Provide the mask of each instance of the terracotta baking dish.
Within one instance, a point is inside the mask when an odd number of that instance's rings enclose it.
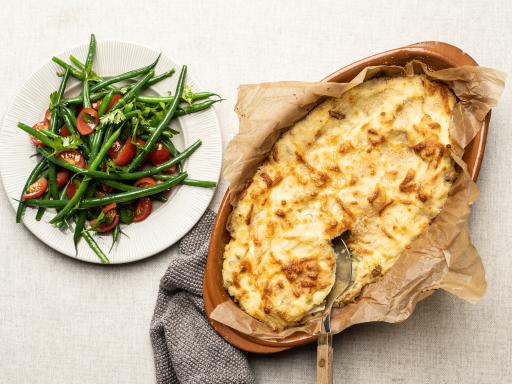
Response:
[[[423,61],[434,70],[465,65],[477,65],[476,61],[457,47],[445,43],[432,41],[414,44],[375,55],[356,62],[341,69],[326,77],[323,81],[348,82],[360,72],[366,66],[383,64],[404,66],[409,60],[416,59]],[[226,223],[232,208],[229,202],[229,189],[225,195],[218,213],[212,234],[204,278],[204,287],[203,294],[206,312],[208,316],[218,304],[230,299],[223,286],[222,279],[222,267],[224,247],[229,240],[229,234],[226,230]],[[256,353],[274,353],[312,342],[316,337],[303,334],[295,334],[280,342],[259,340],[238,332],[229,327],[210,319],[212,325],[218,333],[234,346],[245,351]],[[479,172],[484,152],[490,116],[489,112],[478,134],[465,150],[464,158],[471,176],[475,181]]]

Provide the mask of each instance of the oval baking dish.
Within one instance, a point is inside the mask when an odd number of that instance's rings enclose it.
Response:
[[[345,67],[326,77],[323,81],[342,82],[347,82],[351,80],[364,68],[371,65],[398,65],[403,66],[411,60],[416,59],[422,61],[434,70],[467,65],[477,65],[474,59],[455,46],[440,42],[421,42],[368,57]],[[232,208],[229,202],[229,189],[225,195],[220,207],[212,232],[204,277],[204,283],[203,294],[206,312],[208,316],[218,304],[231,299],[223,287],[222,274],[222,268],[224,248],[229,240],[229,234],[226,229],[226,224]],[[245,351],[256,353],[274,353],[312,342],[317,337],[304,334],[296,333],[281,341],[272,341],[260,340],[238,332],[225,325],[209,319],[215,330],[230,343],[236,347]],[[479,132],[470,144],[466,147],[463,159],[467,164],[469,173],[474,180],[477,178],[484,152],[490,116],[490,112],[486,117]]]

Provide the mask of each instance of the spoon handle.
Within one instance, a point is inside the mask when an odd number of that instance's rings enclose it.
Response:
[[[321,333],[318,338],[317,355],[317,384],[333,384],[333,369],[332,364],[333,356],[332,333]]]

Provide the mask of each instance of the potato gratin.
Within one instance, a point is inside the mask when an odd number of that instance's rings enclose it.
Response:
[[[371,79],[345,93],[341,98],[326,100],[285,133],[276,143],[268,159],[262,164],[241,196],[233,212],[229,226],[231,240],[225,249],[223,269],[224,286],[243,310],[277,330],[297,323],[321,305],[333,285],[335,276],[335,256],[330,240],[350,230],[348,245],[353,253],[353,283],[340,301],[345,303],[356,299],[364,286],[376,280],[389,269],[401,254],[441,210],[451,186],[457,175],[448,149],[450,145],[449,128],[451,112],[456,100],[447,86],[429,81],[425,76]]]

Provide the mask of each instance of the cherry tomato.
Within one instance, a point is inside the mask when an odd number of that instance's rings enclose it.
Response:
[[[122,97],[122,95],[116,94],[112,96],[112,98],[107,109],[107,111],[111,111],[110,110]]]
[[[46,190],[48,183],[47,179],[44,177],[42,177],[28,187],[27,191],[23,194],[22,199],[25,200],[35,199],[43,195]]]
[[[85,159],[81,152],[77,150],[70,150],[66,151],[60,152],[57,156],[59,159],[76,166],[80,168],[86,168],[86,164]]]
[[[77,187],[75,183],[73,183],[73,182],[69,184],[66,190],[66,195],[68,199],[71,199],[74,195],[76,192]]]
[[[139,187],[147,187],[152,186],[158,183],[158,181],[151,177],[144,177],[142,178],[137,180],[134,184],[134,186]]]
[[[51,113],[50,109],[47,109],[45,112],[45,116],[44,114],[45,120],[49,122],[51,119]]]
[[[119,216],[117,213],[115,208],[111,209],[105,213],[110,222],[109,224],[108,222],[100,224],[96,227],[95,228],[96,219],[90,221],[91,226],[98,232],[104,233],[112,231],[117,225],[119,222]]]
[[[177,169],[177,165],[175,164],[173,165],[168,168],[163,170],[162,173],[167,174],[172,174],[176,173]]]
[[[65,169],[61,169],[57,172],[56,179],[58,188],[60,188],[64,187],[69,180],[71,176],[71,172],[69,170]]]
[[[80,112],[77,118],[77,129],[81,135],[88,135],[92,133],[97,126],[99,121],[98,113],[95,109],[91,108],[83,108]]]
[[[111,203],[102,207],[102,211],[105,213],[107,213],[112,210],[116,210],[114,209],[118,206],[117,205],[116,203]]]
[[[113,159],[116,157],[122,146],[122,144],[120,140],[116,140],[108,151],[108,155]]]
[[[161,143],[158,143],[156,148],[152,151],[150,152],[148,157],[152,164],[154,165],[158,165],[169,160],[170,156],[170,154],[166,147]]]
[[[48,122],[46,121],[42,121],[37,123],[31,127],[37,130],[48,130],[49,128]],[[32,136],[31,135],[31,139],[34,144],[39,147],[43,147],[44,145],[40,140]]]
[[[135,222],[139,222],[144,220],[151,214],[152,210],[152,202],[150,198],[148,197],[144,197],[139,199],[138,199],[136,207],[134,213],[133,221]]]
[[[64,124],[60,129],[60,135],[63,137],[69,137],[71,135],[69,130],[66,124]]]
[[[131,137],[128,137],[126,141],[122,147],[119,150],[117,154],[113,159],[116,164],[121,166],[129,164],[132,160],[135,155],[135,147],[133,143],[131,141]]]
[[[145,141],[139,138],[135,139],[137,146],[142,147],[145,145]],[[146,154],[146,155],[142,161],[139,166],[139,168],[142,168],[144,166],[148,159],[149,154]]]
[[[116,94],[114,94],[107,108],[106,112],[110,111],[113,106],[122,98],[122,95]],[[101,106],[102,101],[100,101],[92,104],[92,106],[95,110],[99,110]]]

